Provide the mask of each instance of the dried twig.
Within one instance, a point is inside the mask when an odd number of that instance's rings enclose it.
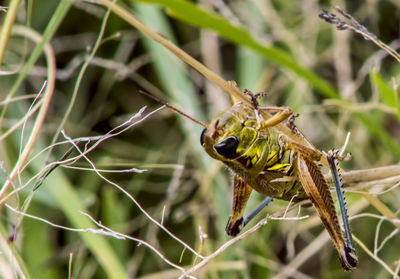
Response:
[[[80,149],[77,145],[65,132],[66,131],[61,131],[64,137],[71,143],[84,159],[86,159],[98,176],[105,181],[115,187],[128,197],[139,209],[148,219],[159,227],[174,239],[184,246],[185,248],[189,250],[197,256],[201,258],[205,258],[199,254],[191,247],[182,240],[176,236],[171,232],[164,226],[150,215],[140,204],[134,197],[121,186],[103,176],[97,169],[95,165],[87,156],[87,152]],[[104,138],[108,138],[106,133]],[[162,108],[165,106],[161,107]]]
[[[143,240],[126,235],[115,231],[105,226],[88,214],[83,212],[81,213],[89,218],[92,222],[96,224],[100,229],[95,229],[91,228],[85,229],[80,229],[72,228],[56,224],[46,219],[36,216],[22,212],[14,208],[7,204],[5,204],[6,207],[14,212],[23,216],[43,222],[53,227],[73,232],[88,233],[96,234],[116,238],[122,240],[130,239],[149,248],[154,252],[164,261],[171,266],[182,271],[185,269],[175,264],[170,261],[158,250],[150,244]]]
[[[276,213],[272,216],[268,216],[260,221],[255,225],[251,228],[238,236],[230,240],[225,243],[219,248],[209,256],[202,258],[204,259],[191,268],[185,271],[179,278],[185,278],[194,272],[201,268],[214,258],[216,257],[226,250],[226,249],[242,239],[253,233],[259,229],[267,224],[269,219],[284,220],[301,220],[309,217],[308,216],[294,217],[279,217],[286,213],[288,209],[284,209],[286,210],[282,213],[283,212]],[[290,207],[289,210],[291,210],[299,204],[297,204]]]
[[[86,147],[84,153],[85,155],[92,151],[100,144],[104,141],[111,138],[116,136],[130,129],[134,126],[139,124],[146,120],[146,119],[156,113],[160,110],[164,108],[163,106],[149,113],[145,116],[141,118],[139,117],[141,117],[146,108],[144,107],[126,121],[123,123],[112,129],[107,133],[103,135],[95,137],[91,137],[79,138],[73,140],[74,144],[78,144],[82,142],[86,142]],[[55,168],[56,166],[68,164],[77,160],[83,157],[81,154],[77,155],[77,156],[61,161],[52,162],[42,169],[39,173],[35,175],[27,182],[11,192],[0,200],[0,205],[6,201],[10,197],[14,195],[25,188],[40,177],[44,175],[50,170]],[[30,164],[31,161],[48,149],[52,146],[48,146],[38,154],[25,164],[25,166],[21,168],[22,172],[26,166]],[[68,140],[61,143],[57,143],[56,145],[69,143]],[[88,148],[88,144],[92,142],[92,141],[96,142]],[[141,119],[134,121],[137,118]]]

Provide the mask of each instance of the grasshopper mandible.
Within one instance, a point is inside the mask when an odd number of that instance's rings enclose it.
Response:
[[[297,143],[294,137],[282,133],[281,129],[277,129],[277,125],[288,119],[287,126],[297,136],[304,137],[296,128],[293,121],[296,116],[289,107],[271,107],[259,106],[257,98],[264,95],[260,93],[254,94],[248,90],[244,90],[244,94],[250,96],[251,106],[241,101],[236,102],[228,109],[222,112],[208,125],[193,118],[165,102],[147,93],[143,93],[158,101],[187,118],[205,127],[200,137],[200,142],[204,149],[211,157],[224,163],[233,171],[233,190],[232,213],[225,228],[227,235],[236,236],[247,222],[264,206],[273,198],[295,202],[310,199],[318,213],[338,252],[340,261],[344,269],[350,270],[356,267],[358,259],[352,241],[341,184],[335,165],[335,152],[330,152],[327,157],[332,173],[338,195],[344,226],[344,235],[339,223],[335,207],[327,182],[322,174],[318,163],[323,155],[317,149]],[[252,216],[244,222],[243,214],[252,190],[270,197],[250,215]],[[264,119],[263,112],[270,112],[275,113],[271,118]]]

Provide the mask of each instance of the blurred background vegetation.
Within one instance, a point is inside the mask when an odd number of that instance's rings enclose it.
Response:
[[[207,122],[229,106],[227,94],[118,16],[95,1],[23,1],[2,1],[0,20],[2,29],[0,47],[2,63],[0,80],[1,112],[0,154],[1,168],[0,278],[178,278],[182,272],[168,264],[150,248],[136,241],[83,231],[72,231],[21,215],[9,207],[69,228],[79,229],[98,228],[83,212],[87,213],[107,227],[150,244],[175,264],[187,269],[201,260],[147,217],[143,209],[173,234],[204,255],[211,254],[229,239],[223,230],[230,214],[231,192],[231,175],[225,167],[207,157],[198,142],[202,128],[169,110],[161,110],[125,132],[101,142],[87,156],[101,172],[102,177],[92,170],[93,166],[84,158],[61,165],[45,178],[50,163],[59,160],[72,146],[61,133],[61,128],[71,139],[101,136],[130,118],[146,105],[146,110],[136,121],[162,105],[138,93],[144,90],[161,97],[195,118]],[[400,157],[399,63],[370,41],[351,31],[339,31],[317,17],[322,8],[332,11],[338,4],[381,40],[396,49],[400,49],[400,2],[387,0],[350,1],[208,0],[148,0],[144,1],[118,1],[117,5],[140,18],[144,24],[170,40],[227,80],[235,80],[240,88],[267,92],[266,104],[290,107],[301,116],[295,121],[300,130],[321,150],[341,147],[347,133],[352,132],[348,148],[353,160],[342,164],[347,171],[398,164]],[[358,243],[359,267],[350,273],[341,268],[336,253],[313,207],[302,208],[300,214],[311,218],[298,221],[269,221],[267,225],[230,247],[193,275],[199,278],[396,278],[400,268],[400,237],[394,224],[375,217],[381,215],[355,188],[346,193],[353,233],[369,251],[376,252],[373,258]],[[399,213],[399,176],[387,180],[356,185],[375,194],[392,212]],[[288,202],[276,201],[257,218],[285,209]],[[39,125],[40,129],[26,160],[23,152],[32,131]],[[39,112],[29,113],[40,106],[48,109],[43,125],[34,122]],[[264,197],[254,192],[247,208],[251,211]],[[48,91],[54,91],[47,106],[47,90],[35,100],[46,79]],[[94,145],[94,139],[78,143],[80,150]],[[54,52],[55,67],[51,66],[52,50],[43,55],[47,42]],[[40,176],[46,179],[37,190],[32,192]],[[10,175],[14,177],[12,185],[4,188]],[[18,175],[11,174],[17,164],[21,170]],[[55,73],[55,87],[51,89],[51,79]],[[121,189],[136,199],[137,205]],[[63,143],[48,149],[55,141]],[[80,154],[74,149],[71,158]]]

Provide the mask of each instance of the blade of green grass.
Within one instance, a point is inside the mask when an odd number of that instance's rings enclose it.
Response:
[[[200,110],[200,106],[194,92],[194,89],[187,75],[184,63],[177,58],[163,47],[147,37],[143,36],[143,40],[147,49],[153,59],[153,64],[163,87],[168,95],[168,99],[172,100],[176,104],[178,108],[185,108],[186,112],[196,119],[203,120],[202,114]],[[148,26],[154,30],[161,33],[173,42],[175,41],[173,34],[165,17],[161,12],[154,7],[146,5],[133,4],[141,20]],[[199,142],[199,137],[202,128],[198,125],[185,119],[182,123],[187,135],[191,142]],[[195,150],[198,155],[203,153],[200,144],[190,146]],[[180,120],[184,118],[179,117]]]
[[[47,265],[58,252],[53,242],[49,238],[51,239],[51,231],[49,231],[49,227],[38,221],[26,218],[24,219],[23,230],[25,236],[29,235],[31,236],[35,235],[35,237],[23,237],[23,251],[24,259],[31,273],[33,278],[42,278],[44,279],[61,278],[61,274],[56,265],[50,265],[44,271],[43,266]],[[41,214],[46,214],[47,209],[43,208],[41,203],[32,203],[29,208],[30,214],[38,216],[44,216]],[[20,233],[16,236],[19,237]]]
[[[48,176],[39,191],[45,191],[57,201],[60,209],[70,221],[74,228],[80,228],[84,229],[91,228],[95,228],[92,222],[89,218],[81,213],[86,211],[77,193],[65,175],[59,170],[56,172]],[[97,259],[103,268],[109,278],[129,278],[123,266],[115,252],[109,243],[105,236],[97,235],[89,233],[79,233],[81,238]],[[39,170],[39,166],[35,166],[38,170]]]
[[[354,113],[368,129],[371,132],[379,138],[390,150],[393,154],[395,158],[400,158],[400,146],[399,142],[392,138],[383,128],[381,123],[379,123],[377,119],[372,115],[367,115],[359,113]]]
[[[293,71],[299,76],[306,80],[313,86],[320,91],[323,96],[333,98],[339,98],[339,94],[325,81],[309,70],[298,64],[295,58],[284,51],[274,47],[265,45],[252,36],[250,32],[243,28],[233,25],[226,19],[212,12],[207,11],[190,2],[182,0],[138,0],[139,2],[143,2],[157,4],[167,9],[170,14],[175,17],[188,23],[201,28],[210,29],[216,32],[222,37],[230,41],[240,45],[249,47],[259,53],[265,58],[277,64],[285,67]]]
[[[28,60],[20,72],[7,97],[10,98],[15,94],[25,78],[43,51],[45,46],[50,40],[53,36],[56,31],[63,20],[71,5],[73,1],[67,0],[62,0],[58,6],[52,17],[49,22],[43,34],[43,40],[39,44],[35,46]]]
[[[238,61],[238,82],[242,88],[248,88],[260,90],[260,84],[263,72],[265,68],[265,63],[259,53],[253,51],[246,48],[239,48],[237,53]]]
[[[170,97],[177,105],[177,107],[182,108],[192,116],[199,118],[201,114],[200,107],[197,100],[194,89],[189,79],[183,62],[178,59],[163,47],[154,41],[144,36],[143,38],[146,47],[153,60],[154,65],[163,86]],[[214,201],[214,205],[218,212],[216,216],[217,227],[221,228],[218,232],[220,240],[226,240],[227,237],[223,229],[226,221],[229,215],[229,202],[224,185],[228,183],[220,172],[213,178],[213,182],[210,190],[213,192]],[[133,5],[141,20],[148,26],[154,30],[160,32],[170,40],[174,42],[174,37],[164,14],[158,9],[149,5],[133,4]],[[184,131],[187,136],[190,147],[196,154],[204,173],[213,173],[210,167],[213,165],[211,160],[202,149],[199,140],[202,127],[182,117],[178,117]],[[230,258],[230,255],[226,254],[225,259]]]
[[[384,103],[394,108],[398,111],[397,117],[400,119],[400,107],[398,101],[398,93],[390,87],[390,86],[383,78],[379,73],[375,71],[371,71],[370,74],[370,78],[371,82],[373,85],[377,90],[381,96]]]

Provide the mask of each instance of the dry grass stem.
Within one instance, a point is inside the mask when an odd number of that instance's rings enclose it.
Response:
[[[298,205],[294,205],[285,209],[284,213],[279,212],[265,218],[260,221],[255,225],[246,231],[225,243],[214,252],[210,255],[205,257],[198,263],[189,269],[184,272],[179,278],[185,278],[203,267],[207,264],[213,259],[222,253],[228,248],[237,242],[243,239],[261,228],[267,224],[269,219],[274,220],[288,220],[295,221],[305,219],[310,216],[290,217],[279,217],[280,215],[283,216],[286,212],[294,209]]]
[[[55,82],[55,73],[56,65],[55,58],[53,50],[50,45],[45,45],[45,53],[47,61],[49,71],[48,72],[48,81],[46,89],[43,95],[43,102],[29,138],[13,169],[9,175],[11,180],[15,179],[15,177],[20,175],[20,170],[28,158],[38,137],[50,104],[54,90]],[[17,26],[13,29],[16,34],[22,34],[33,40],[34,42],[39,43],[41,40],[41,35],[33,30],[21,26]],[[10,180],[7,180],[2,187],[0,191],[0,199],[4,196],[9,187],[11,183]]]
[[[101,136],[94,137],[90,137],[74,139],[74,143],[78,144],[82,142],[86,142],[85,146],[85,150],[83,154],[85,155],[93,151],[100,144],[104,141],[121,134],[130,129],[134,126],[140,124],[148,118],[156,113],[165,107],[161,107],[149,113],[145,116],[139,120],[135,121],[134,120],[141,117],[146,108],[147,107],[143,107],[140,111],[128,119],[128,120],[112,129],[107,133]],[[8,199],[31,184],[31,183],[45,174],[50,170],[59,165],[63,165],[71,163],[80,159],[84,156],[80,154],[76,156],[59,162],[53,162],[42,168],[40,172],[32,177],[29,181],[19,187],[11,192],[0,200],[0,204],[2,204]],[[61,144],[65,144],[70,143],[70,140],[67,140]],[[94,143],[89,147],[87,146],[94,141]],[[22,171],[30,162],[21,169]],[[49,145],[45,150],[50,148]],[[40,153],[44,152],[43,149]]]
[[[71,138],[67,136],[65,132],[61,131],[62,135],[69,141],[86,161],[91,165],[93,169],[99,177],[108,183],[115,187],[131,200],[146,217],[173,238],[198,257],[203,258],[203,256],[199,255],[196,251],[183,241],[176,236],[171,232],[164,226],[150,215],[140,204],[136,199],[121,186],[113,182],[102,175],[97,169],[95,165],[87,156],[87,151],[83,152]]]
[[[339,18],[334,14],[329,13],[325,10],[320,14],[320,18],[324,19],[327,22],[332,24],[336,26],[338,30],[343,30],[350,29],[357,33],[361,34],[366,40],[370,40],[376,44],[376,45],[384,50],[394,58],[400,63],[400,54],[398,53],[388,45],[379,40],[375,35],[367,30],[367,28],[362,25],[350,15],[344,11],[339,7],[334,7],[344,18],[344,20]]]
[[[390,268],[382,259],[372,253],[363,242],[353,235],[353,238],[364,251],[373,259],[382,266],[384,267],[384,269],[388,271],[393,277],[393,278],[398,279],[399,277],[395,272],[395,271]]]
[[[329,25],[317,18],[322,5],[316,1],[293,2],[252,0],[238,1],[142,1],[90,0],[77,3],[66,0],[58,1],[57,6],[15,0],[7,7],[0,7],[1,30],[0,35],[0,128],[0,204],[5,212],[0,227],[0,278],[75,277],[140,278],[144,279],[175,278],[263,277],[308,279],[330,273],[342,276],[337,254],[310,201],[277,201],[269,205],[263,218],[228,241],[223,226],[230,213],[229,176],[222,162],[208,158],[198,140],[203,127],[210,133],[210,126],[196,119],[212,119],[229,105],[228,100],[253,105],[243,89],[268,92],[268,98],[260,107],[279,107],[294,114],[287,123],[280,118],[279,110],[256,110],[256,118],[279,124],[270,129],[279,135],[277,142],[280,152],[293,146],[281,147],[280,140],[298,144],[311,154],[321,155],[318,166],[332,191],[333,183],[325,150],[335,149],[346,170],[340,172],[346,197],[360,268],[352,270],[352,277],[384,276],[399,279],[400,263],[397,249],[400,233],[399,207],[400,169],[399,160],[400,102],[398,74],[400,39],[391,39],[397,30],[398,19],[393,17],[400,7],[395,1],[369,1],[357,8],[348,1],[342,3],[354,12],[354,17],[337,6],[335,14],[324,11],[318,16],[339,30],[352,30],[373,44],[353,40],[351,32],[326,32]],[[146,91],[181,108],[183,115],[195,115],[194,122],[184,121],[171,110],[159,112],[170,105],[156,105],[154,110],[146,110],[151,101],[138,93]],[[270,181],[290,184],[302,178],[300,167],[292,162],[290,175]],[[256,207],[260,197],[252,193],[244,216]],[[352,160],[347,161],[346,151],[351,151]],[[38,9],[43,13],[43,17],[35,17]],[[294,115],[302,115],[294,124]]]

